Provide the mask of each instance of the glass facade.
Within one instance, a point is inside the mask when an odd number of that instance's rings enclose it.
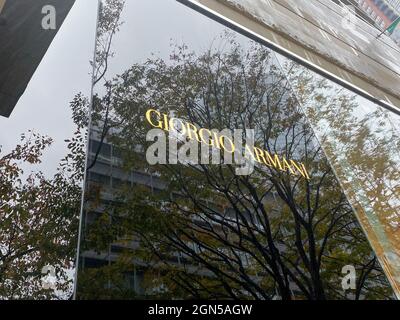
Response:
[[[331,84],[319,77],[314,76],[315,81],[320,83],[306,93],[302,90],[302,84],[298,82],[298,75],[297,71],[289,73],[296,94],[303,105],[305,113],[317,136],[331,165],[369,240],[396,291],[399,292],[399,257],[399,214],[400,210],[399,149],[399,131],[400,117],[336,85]],[[299,72],[308,72],[303,70]]]
[[[269,49],[173,0],[131,1],[103,1],[97,33],[94,82],[89,131],[89,142],[85,173],[86,177],[81,222],[76,293],[77,299],[139,299],[148,298],[199,299],[392,299],[398,291],[398,269],[399,153],[398,116],[366,100]]]

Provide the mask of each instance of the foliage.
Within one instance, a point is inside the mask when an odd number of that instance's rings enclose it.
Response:
[[[270,51],[254,43],[245,49],[229,33],[221,36],[222,45],[197,55],[184,45],[175,47],[168,62],[157,58],[149,59],[145,64],[135,65],[106,85],[107,99],[99,99],[99,110],[107,108],[107,123],[119,128],[117,134],[108,133],[106,140],[122,151],[122,166],[126,173],[141,172],[158,186],[156,193],[153,185],[126,185],[118,190],[110,190],[115,196],[111,202],[104,201],[103,192],[111,193],[99,184],[88,184],[87,213],[96,220],[86,226],[84,248],[102,254],[111,265],[120,266],[119,275],[132,272],[132,266],[144,273],[141,295],[162,298],[205,298],[294,299],[342,299],[347,298],[341,287],[341,268],[346,265],[354,265],[358,272],[357,290],[353,298],[390,298],[391,291],[330,166],[303,116],[296,98],[291,93],[290,86]],[[254,128],[256,132],[256,144],[274,154],[279,154],[305,163],[310,173],[310,180],[272,169],[258,169],[250,176],[236,176],[231,165],[167,165],[149,166],[137,146],[145,150],[150,143],[144,140],[149,127],[144,120],[144,114],[151,107],[165,113],[173,111],[175,116],[204,128],[214,129],[235,128]],[[104,273],[103,267],[93,269],[82,269],[80,277],[87,286],[79,285],[80,295],[86,298],[92,290],[87,275],[99,280]],[[315,83],[313,78],[302,77],[304,87],[324,86],[325,92],[330,92],[328,82]],[[354,98],[342,94],[342,102],[351,104]],[[109,252],[111,247],[119,247],[118,256]],[[114,290],[108,297],[121,297]],[[115,288],[109,276],[109,288]],[[138,296],[133,289],[131,299]],[[95,126],[102,128],[100,120]],[[121,259],[130,263],[120,264]]]
[[[35,133],[31,131],[26,135],[21,135],[21,142],[10,153],[0,155],[0,296],[4,299],[52,299],[68,297],[72,289],[72,281],[69,273],[76,254],[76,237],[77,233],[84,159],[84,138],[81,131],[77,130],[72,140],[68,142],[69,154],[61,161],[58,171],[53,177],[49,178],[39,171],[27,172],[31,167],[40,163],[44,152],[51,146],[52,139]],[[55,290],[43,288],[44,275],[41,270],[47,266],[55,267]]]

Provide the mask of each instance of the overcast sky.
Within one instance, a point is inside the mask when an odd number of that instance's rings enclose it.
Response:
[[[111,61],[108,75],[112,75],[120,73],[126,70],[134,63],[142,62],[151,57],[152,53],[167,60],[171,51],[170,43],[188,44],[189,49],[198,52],[204,52],[210,45],[214,38],[218,37],[226,28],[220,24],[173,0],[127,0],[123,14],[122,19],[124,23],[120,31],[116,36],[113,44],[113,48],[116,53],[115,57]],[[241,37],[246,41],[245,37]]]
[[[88,96],[90,91],[90,74],[91,69],[89,62],[93,55],[95,28],[97,13],[97,0],[77,0],[35,73],[23,95],[9,118],[0,117],[0,143],[3,147],[3,153],[12,149],[20,140],[20,135],[31,129],[38,133],[51,136],[54,140],[53,146],[46,152],[43,163],[39,168],[48,174],[54,173],[59,161],[66,153],[66,145],[63,141],[72,135],[74,129],[71,117],[69,103],[77,92],[81,92]]]
[[[21,134],[31,130],[44,135],[48,135],[54,139],[52,147],[45,153],[42,164],[39,168],[48,175],[53,174],[58,166],[59,160],[65,156],[67,149],[64,140],[72,136],[74,128],[71,118],[69,103],[77,93],[81,92],[88,96],[90,92],[90,76],[91,68],[88,62],[92,59],[93,53],[97,6],[97,0],[77,0],[36,71],[26,90],[9,118],[0,117],[0,125],[1,129],[0,142],[3,154],[13,148],[19,143]],[[197,13],[174,0],[128,0],[124,12],[123,20],[126,22],[114,41],[114,49],[117,53],[115,57],[111,62],[109,72],[110,77],[127,69],[132,63],[145,61],[153,52],[162,57],[168,57],[171,41],[181,43],[185,42],[193,50],[203,50],[211,43],[212,39],[221,33],[225,29],[221,25]],[[30,167],[30,171],[38,168]]]

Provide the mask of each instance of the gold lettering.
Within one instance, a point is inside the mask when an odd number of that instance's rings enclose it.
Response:
[[[283,162],[282,160],[283,164],[283,171],[286,171],[288,168],[290,172],[294,175],[295,175],[295,173],[288,162],[284,156],[283,158]]]
[[[151,125],[156,128],[163,128],[162,123],[162,121],[158,120],[158,124],[157,125],[152,122],[151,115],[153,113],[160,117],[161,113],[153,109],[149,109],[146,113],[146,118],[150,125]]]
[[[215,146],[216,147],[219,149],[221,149],[219,141],[219,138],[217,132],[213,131],[212,132],[214,136]]]
[[[169,125],[168,116],[167,114],[163,114],[164,122],[164,129],[165,131],[169,131]]]
[[[254,151],[256,158],[257,162],[266,164],[267,166],[268,164],[266,159],[265,159],[263,150],[259,148],[255,147],[254,146]]]
[[[290,161],[292,165],[296,170],[298,172],[305,178],[306,178],[306,174],[303,169],[304,167],[303,165],[303,167],[298,164],[293,160]]]
[[[187,126],[187,130],[189,139],[193,139],[192,137],[192,133],[194,134],[197,141],[200,142],[202,141],[199,138],[198,131],[197,133],[198,129],[197,128],[194,124],[188,123],[185,125]]]
[[[281,163],[279,159],[278,155],[274,155],[274,158],[272,158],[270,154],[266,151],[265,150],[265,154],[269,163],[268,165],[275,167],[277,169],[281,169],[279,170],[283,171]]]
[[[304,172],[306,176],[306,179],[309,180],[310,180],[310,177],[308,173],[306,168],[305,168],[304,164],[301,164],[301,168],[302,167]]]
[[[212,132],[210,130],[203,128],[199,130],[199,136],[201,140],[200,142],[202,142],[210,146],[214,146],[214,142],[212,138]],[[208,142],[206,141],[204,137],[203,132],[205,132],[205,130],[208,134]]]
[[[219,136],[219,132],[215,130],[211,130],[204,128],[199,129],[193,124],[188,122],[184,122],[178,118],[174,118],[168,119],[168,114],[162,114],[156,110],[150,108],[146,113],[146,118],[151,126],[168,131],[173,128],[182,135],[188,134],[189,139],[194,139],[201,143],[221,149],[233,154],[237,148],[231,138],[223,135]],[[246,143],[245,148],[245,157],[249,158],[249,153],[253,161],[272,167],[278,170],[290,172],[293,175],[300,175],[310,181],[310,177],[304,164],[291,160],[288,161],[284,156],[281,160],[277,154],[272,156],[269,152],[253,146],[253,151]],[[230,148],[227,147],[227,141],[229,142]],[[205,138],[205,133],[207,133],[207,138]]]

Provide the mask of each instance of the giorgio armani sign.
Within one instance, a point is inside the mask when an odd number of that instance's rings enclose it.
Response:
[[[254,142],[255,130],[251,129],[225,129],[221,130],[201,128],[194,124],[166,114],[162,114],[158,111],[154,109],[149,109],[146,113],[146,121],[154,128],[147,133],[147,140],[157,140],[147,151],[146,158],[150,164],[185,163],[206,165],[211,164],[219,165],[224,164],[235,164],[243,167],[235,170],[236,174],[245,175],[249,175],[254,172],[254,165],[256,164],[279,171],[286,172],[294,176],[301,176],[309,181],[310,177],[304,164],[276,154],[272,154],[266,150],[256,146]],[[168,133],[168,137],[163,133]]]

